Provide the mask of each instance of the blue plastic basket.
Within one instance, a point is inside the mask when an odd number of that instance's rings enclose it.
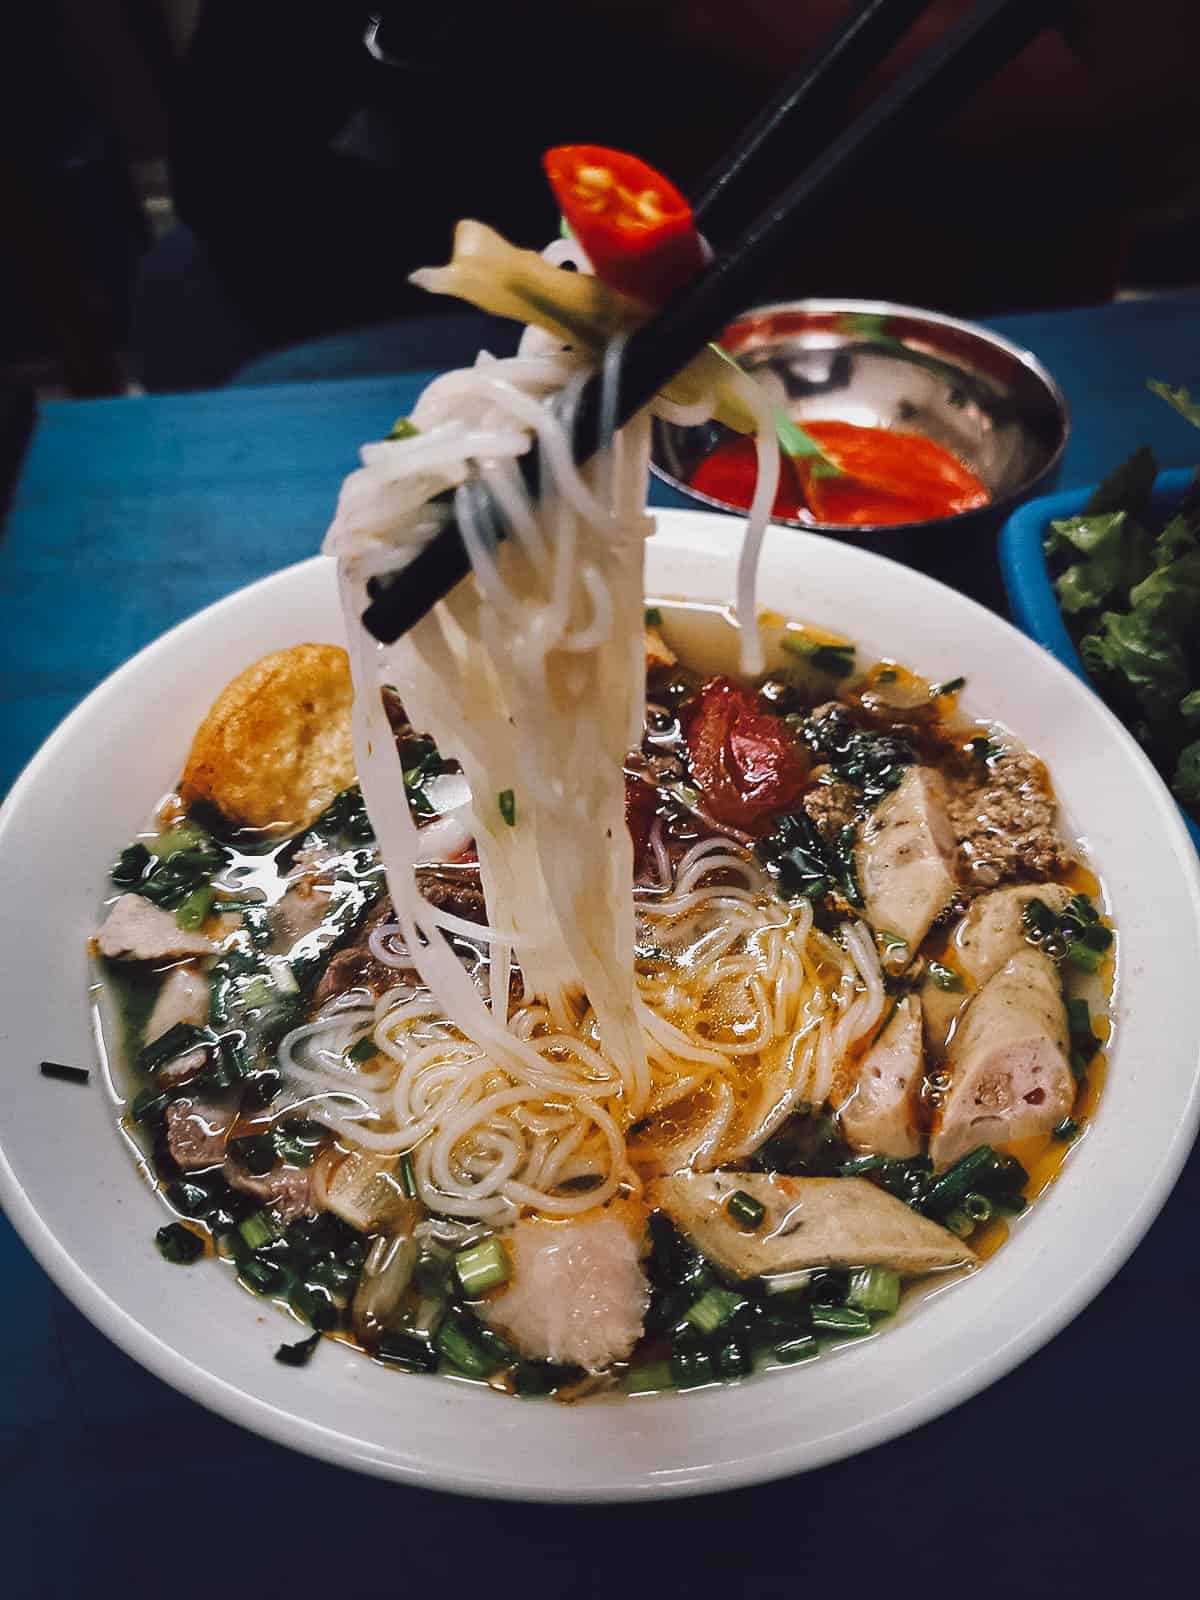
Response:
[[[1019,628],[1046,649],[1087,684],[1090,679],[1063,620],[1046,563],[1042,539],[1050,521],[1080,514],[1093,491],[1089,488],[1066,491],[1032,500],[1017,510],[1007,521],[1000,538],[1000,563],[1014,621]],[[1151,504],[1155,513],[1167,513],[1194,479],[1191,469],[1163,472],[1156,481]],[[1195,844],[1200,851],[1200,826],[1180,808]]]

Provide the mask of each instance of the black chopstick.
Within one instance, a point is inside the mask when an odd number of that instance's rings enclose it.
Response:
[[[772,167],[778,167],[785,139],[796,170],[827,140],[830,126],[842,122],[845,104],[867,74],[882,62],[934,0],[865,0],[853,17],[836,27],[828,39],[780,89],[696,189],[692,206],[697,225],[718,252],[752,220],[765,190],[768,156]]]
[[[629,338],[619,372],[617,425],[627,422],[748,304],[769,280],[781,254],[798,242],[815,209],[845,188],[882,146],[939,124],[1043,29],[1057,21],[1064,6],[1045,0],[979,0],[970,14],[949,30],[847,128],[841,132],[706,270]],[[374,580],[363,623],[374,637],[388,644],[403,635],[470,571],[459,529],[451,522],[392,580]],[[577,464],[586,463],[601,446],[601,381],[594,376],[582,390],[573,416],[572,450]],[[486,517],[497,540],[506,534],[481,484],[474,484],[475,506]],[[537,492],[537,460],[532,450],[521,461],[532,491]]]

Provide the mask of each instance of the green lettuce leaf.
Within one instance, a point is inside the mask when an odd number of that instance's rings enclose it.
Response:
[[[1157,568],[1131,589],[1129,597],[1131,609],[1152,621],[1185,637],[1200,626],[1200,549],[1193,548],[1167,564]]]
[[[1188,662],[1181,646],[1168,630],[1144,613],[1136,612],[1123,615],[1105,611],[1099,629],[1081,642],[1085,663],[1115,689],[1123,689],[1122,700],[1133,699],[1142,709],[1151,723],[1169,724],[1175,719],[1180,701],[1189,690]]]
[[[1073,549],[1085,558],[1071,563],[1055,582],[1062,609],[1072,615],[1097,608],[1114,599],[1124,600],[1126,592],[1148,574],[1152,566],[1149,535],[1123,509],[1103,514],[1087,515],[1051,522],[1044,545],[1051,556]]]
[[[1200,740],[1196,740],[1184,747],[1179,756],[1171,784],[1172,791],[1182,803],[1190,808],[1200,808]]]
[[[1180,714],[1187,720],[1200,720],[1200,688],[1189,692],[1182,700],[1179,707]]]
[[[1173,388],[1160,380],[1151,379],[1146,383],[1149,390],[1164,400],[1170,405],[1192,425],[1200,428],[1200,402],[1192,401],[1188,389],[1184,387]]]

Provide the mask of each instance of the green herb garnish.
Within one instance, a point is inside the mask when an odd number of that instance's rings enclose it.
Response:
[[[499,792],[497,799],[499,811],[504,822],[510,827],[515,826],[516,814],[516,807],[514,791],[510,788]]]

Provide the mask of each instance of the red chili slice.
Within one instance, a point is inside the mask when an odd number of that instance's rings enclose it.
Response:
[[[654,307],[698,273],[704,262],[704,249],[687,201],[669,181],[635,156],[596,145],[567,145],[547,150],[542,160],[559,208],[603,283]]]
[[[701,791],[706,809],[717,820],[752,832],[763,818],[793,806],[805,786],[809,767],[808,754],[793,738],[779,718],[759,708],[755,695],[721,675],[708,680],[684,713],[684,726],[693,781]]]

